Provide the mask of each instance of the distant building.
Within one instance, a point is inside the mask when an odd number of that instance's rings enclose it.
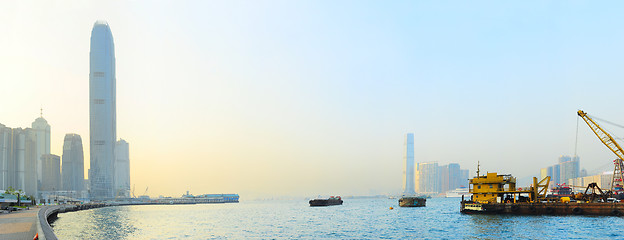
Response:
[[[130,174],[129,151],[129,144],[125,140],[121,139],[116,143],[115,150],[115,180],[116,196],[123,197],[130,197]]]
[[[31,123],[36,145],[34,150],[35,154],[34,156],[36,160],[37,164],[36,168],[37,178],[38,182],[41,183],[43,175],[43,166],[41,160],[41,156],[45,154],[51,154],[51,128],[47,121],[41,116]]]
[[[0,124],[0,189],[7,189],[11,187],[17,190],[22,190],[27,195],[36,196],[38,192],[38,184],[36,168],[38,160],[35,157],[35,150],[36,142],[34,138],[34,132],[29,128],[24,129],[18,128],[9,128],[4,125]]]
[[[425,163],[417,163],[417,170],[419,177],[419,192],[432,194],[433,193],[440,193],[440,186],[439,167],[437,162],[427,162]]]
[[[606,172],[601,174],[589,176],[573,178],[574,179],[568,179],[567,181],[570,185],[584,187],[591,183],[597,183],[598,185],[603,191],[610,190],[611,186],[611,182],[613,177],[613,173],[611,172]],[[578,192],[586,190],[584,189],[575,189]]]
[[[559,158],[560,172],[560,183],[568,183],[568,179],[573,179],[579,177],[580,173],[580,167],[579,158],[578,156],[572,157],[566,156],[562,156]]]
[[[44,170],[43,173],[43,177],[41,187],[41,191],[59,191],[61,188],[60,160],[60,156],[51,154],[44,154],[41,158],[42,162],[42,166]]]
[[[115,197],[114,188],[114,165],[115,160],[114,149],[116,141],[116,83],[115,60],[114,44],[111,30],[107,22],[103,21],[96,21],[91,32],[90,51],[89,98],[90,124],[90,167],[89,171],[90,189],[90,197],[93,199],[106,199]]]
[[[572,157],[563,155],[558,158],[558,163],[552,166],[547,167],[540,170],[540,175],[542,179],[546,176],[550,176],[551,184],[550,188],[558,184],[563,184],[574,185],[568,180],[577,178],[581,176],[580,165],[580,158],[577,156]]]
[[[80,135],[71,133],[65,135],[63,147],[62,164],[62,190],[71,191],[81,191],[85,190],[84,185],[84,157],[82,141]]]
[[[469,170],[467,169],[462,169],[460,170],[461,174],[460,183],[460,187],[465,187],[467,188],[469,184],[469,178],[470,178],[469,174]]]

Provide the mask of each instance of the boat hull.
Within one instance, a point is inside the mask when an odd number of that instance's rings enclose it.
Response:
[[[309,201],[310,206],[314,207],[319,206],[327,206],[338,205],[342,205],[343,201],[344,200],[338,199],[314,199]]]
[[[424,197],[403,197],[399,199],[399,206],[402,207],[425,207],[426,203],[426,198]]]
[[[524,215],[585,215],[608,216],[624,216],[624,203],[569,203],[553,202],[531,203],[478,203],[467,201],[461,202],[461,207],[460,211],[465,214],[501,214]]]

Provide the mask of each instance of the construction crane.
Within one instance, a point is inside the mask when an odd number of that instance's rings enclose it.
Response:
[[[615,194],[619,194],[623,192],[622,188],[624,185],[623,181],[624,177],[623,173],[624,167],[623,158],[624,160],[624,151],[614,139],[614,138],[603,129],[588,115],[584,111],[580,110],[577,113],[588,125],[605,146],[607,146],[617,157],[617,159],[613,160],[615,166],[614,169],[613,176],[611,184],[611,192]]]

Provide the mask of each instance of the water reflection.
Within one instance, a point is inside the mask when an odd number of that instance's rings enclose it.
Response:
[[[128,207],[106,207],[77,212],[59,214],[59,219],[52,224],[55,232],[59,239],[125,239],[132,235],[137,229],[133,224],[134,221],[129,221],[128,212]],[[64,221],[64,218],[72,219],[72,221]]]

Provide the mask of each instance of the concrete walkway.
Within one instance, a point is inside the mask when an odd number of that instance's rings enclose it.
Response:
[[[0,214],[0,239],[26,239],[31,240],[36,235],[37,231],[38,211],[41,209],[34,207],[29,210],[25,210],[17,211],[11,213],[5,214]]]

